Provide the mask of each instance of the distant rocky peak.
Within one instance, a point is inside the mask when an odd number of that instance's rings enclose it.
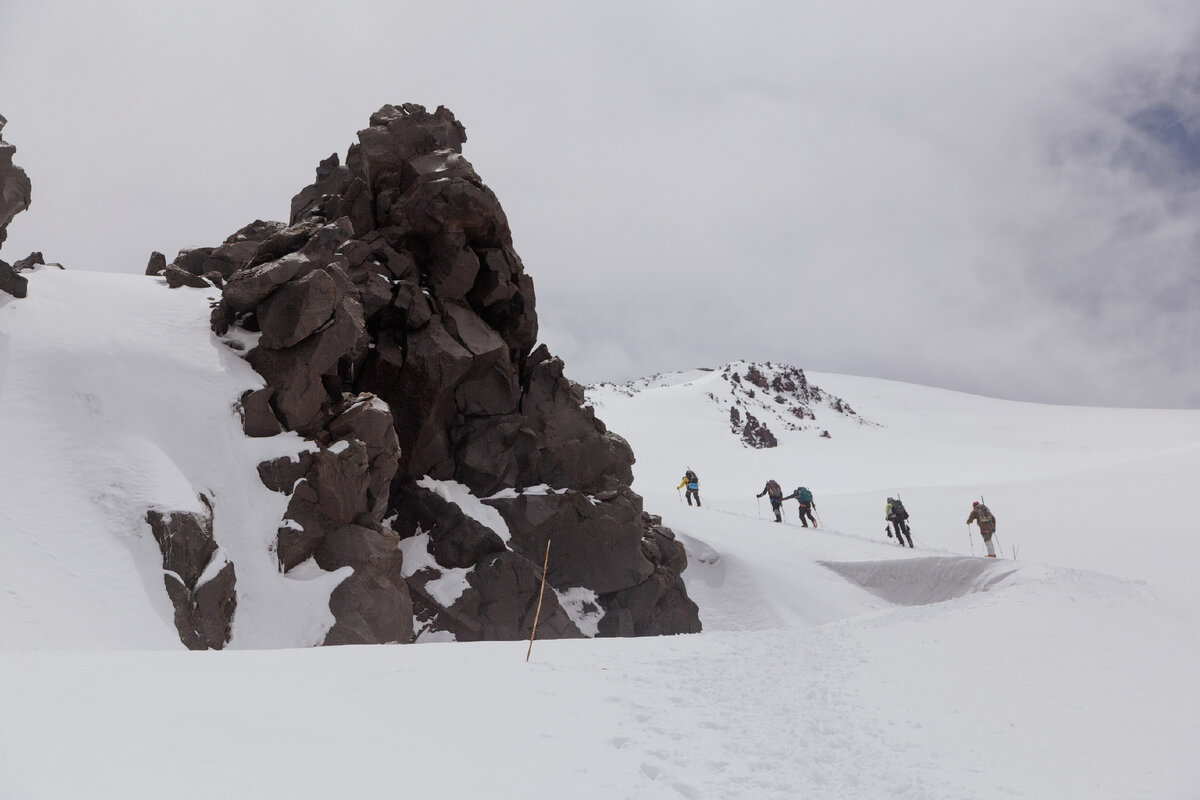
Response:
[[[722,380],[730,387],[728,393],[710,392],[709,397],[716,404],[728,410],[731,432],[739,436],[747,446],[758,448],[774,447],[779,443],[773,430],[813,431],[826,438],[831,436],[820,421],[835,414],[866,423],[847,402],[824,391],[809,382],[803,370],[787,364],[739,361],[728,364],[719,369]]]
[[[761,449],[778,446],[777,434],[784,431],[807,432],[826,438],[831,436],[823,422],[836,416],[851,419],[861,424],[875,424],[864,419],[844,400],[826,392],[810,382],[802,369],[789,365],[770,362],[735,361],[714,369],[700,368],[698,378],[689,373],[663,373],[621,384],[601,383],[596,386],[631,397],[646,391],[687,382],[703,382],[707,385],[706,396],[729,422],[731,433],[739,437],[746,446]],[[719,383],[712,381],[711,376],[719,378]]]

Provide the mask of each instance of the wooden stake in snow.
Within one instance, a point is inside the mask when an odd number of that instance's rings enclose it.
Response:
[[[546,574],[548,570],[548,561],[550,549],[550,541],[548,538],[546,549],[541,585],[537,607],[535,613],[535,617],[531,633],[529,647],[527,651],[526,661],[528,662],[530,657],[533,642],[536,635],[536,631],[543,599],[546,579]]]

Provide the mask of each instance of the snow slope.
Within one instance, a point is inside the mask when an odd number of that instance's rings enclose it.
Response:
[[[152,278],[43,271],[32,276],[29,298],[0,307],[0,798],[328,798],[435,794],[444,797],[987,799],[1048,798],[1195,800],[1200,794],[1196,627],[1200,616],[1189,585],[1196,544],[1182,507],[1200,471],[1200,413],[1050,407],[1006,402],[866,378],[809,374],[810,382],[849,402],[857,416],[816,407],[802,430],[778,431],[780,447],[753,451],[731,433],[719,372],[695,371],[645,382],[635,390],[594,389],[599,416],[636,448],[635,487],[689,546],[688,590],[700,605],[704,634],[650,639],[537,642],[526,664],[526,642],[305,649],[329,623],[323,604],[338,576],[316,572],[305,582],[277,575],[265,547],[282,507],[256,480],[257,461],[302,447],[292,436],[250,441],[241,436],[232,403],[259,380],[207,327],[208,292],[166,289]],[[216,538],[238,563],[239,608],[232,651],[181,652],[161,589],[153,540],[137,516],[145,497],[184,505],[199,491],[217,497]],[[811,530],[761,519],[755,495],[768,477],[813,488],[823,527]],[[963,521],[980,492],[997,514],[1006,560],[974,558]],[[900,550],[883,535],[883,498],[898,491],[910,510],[919,548]],[[674,488],[689,463],[700,474],[703,509],[682,506]],[[474,499],[445,488],[445,496],[477,511]]]
[[[808,372],[810,383],[852,404],[857,418],[817,408],[807,430],[792,433],[774,425],[781,446],[761,451],[739,445],[725,414],[708,395],[728,396],[728,384],[716,369],[659,376],[655,388],[628,395],[616,387],[592,388],[588,397],[610,428],[627,436],[636,451],[635,486],[651,507],[680,503],[672,494],[689,464],[702,478],[701,494],[713,507],[753,517],[761,511],[755,497],[769,477],[778,480],[787,493],[800,484],[813,489],[819,513],[833,526],[877,538],[883,536],[886,497],[902,496],[916,537],[926,547],[964,554],[972,552],[965,525],[972,501],[982,496],[997,516],[1000,542],[1027,559],[1104,571],[1184,590],[1192,583],[1191,561],[1200,556],[1200,542],[1185,512],[1200,473],[1200,413],[1192,411],[1089,408],[1018,403],[884,380]]]
[[[305,445],[295,433],[259,440],[244,437],[234,406],[244,389],[262,387],[262,380],[238,355],[216,340],[205,321],[217,290],[167,289],[161,278],[65,271],[45,268],[30,276],[29,298],[0,305],[0,519],[6,556],[0,561],[0,594],[4,596],[3,647],[14,649],[182,648],[162,581],[161,555],[144,519],[147,507],[186,511],[198,510],[200,492],[215,500],[214,537],[236,564],[239,595],[232,647],[300,647],[320,642],[333,621],[328,609],[328,595],[344,576],[323,573],[315,567],[281,576],[269,547],[288,499],[263,487],[255,469],[262,460],[296,453]]]

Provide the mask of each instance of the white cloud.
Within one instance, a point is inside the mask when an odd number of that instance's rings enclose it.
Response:
[[[807,367],[908,379],[1012,397],[1096,403],[1169,405],[1200,403],[1196,356],[1194,256],[1200,222],[1191,185],[1151,175],[1171,147],[1129,124],[1131,115],[1158,102],[1179,109],[1186,125],[1200,116],[1196,65],[1185,58],[1197,39],[1199,10],[1183,2],[849,3],[760,3],[727,8],[653,2],[576,8],[548,3],[423,7],[359,0],[333,10],[311,2],[289,4],[285,13],[218,3],[170,13],[149,2],[47,4],[7,3],[0,31],[0,89],[11,142],[34,183],[34,206],[14,222],[4,254],[10,261],[35,248],[70,267],[141,271],[151,250],[214,243],[255,217],[285,219],[290,197],[310,180],[317,161],[348,146],[373,110],[387,101],[448,105],[468,127],[467,156],[501,199],[513,227],[516,247],[536,281],[544,337],[580,381],[615,378],[740,358],[774,358]]]

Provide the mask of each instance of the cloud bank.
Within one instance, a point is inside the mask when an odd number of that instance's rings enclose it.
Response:
[[[254,217],[284,219],[291,195],[310,180],[317,160],[346,149],[373,110],[387,101],[448,105],[467,126],[466,156],[502,199],[525,264],[537,283],[543,337],[578,381],[610,380],[743,358],[782,360],[802,367],[887,377],[1017,399],[1110,405],[1199,406],[1200,194],[1200,9],[1183,2],[841,3],[750,3],[728,8],[684,3],[410,5],[360,0],[330,8],[307,0],[275,8],[220,2],[182,9],[126,0],[103,5],[10,0],[0,14],[0,112],[34,187],[34,204],[9,227],[7,261],[36,248],[71,268],[141,272],[151,251],[215,243]]]

